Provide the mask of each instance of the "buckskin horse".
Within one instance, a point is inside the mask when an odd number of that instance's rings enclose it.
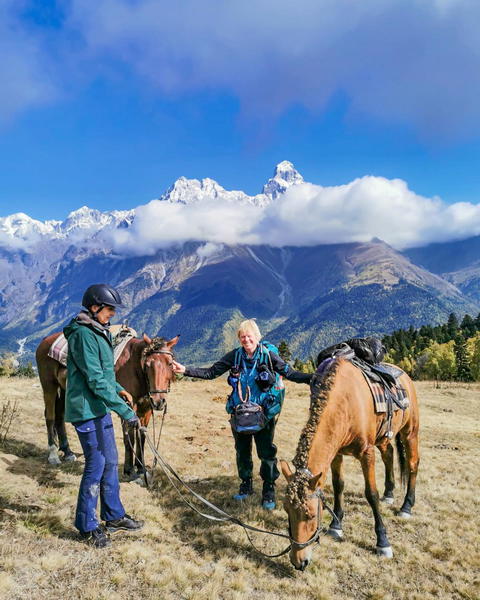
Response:
[[[331,470],[334,495],[333,517],[327,533],[337,539],[343,538],[342,523],[344,514],[343,497],[344,482],[343,469],[343,455],[352,455],[360,461],[365,481],[365,494],[374,514],[377,555],[392,558],[393,553],[380,512],[379,499],[375,476],[375,447],[379,448],[385,467],[385,492],[382,500],[393,504],[394,477],[393,464],[394,450],[382,427],[384,415],[375,413],[372,395],[361,371],[347,360],[339,358],[332,361],[325,372],[319,367],[311,382],[311,400],[309,418],[301,434],[293,464],[297,470],[293,472],[287,462],[281,460],[281,469],[288,482],[284,506],[288,516],[290,535],[293,540],[289,558],[296,569],[304,570],[311,560],[312,543],[320,534],[323,505],[323,489],[329,468]],[[398,381],[406,391],[409,402],[408,408],[394,412],[391,426],[397,447],[402,483],[408,486],[398,517],[409,518],[415,501],[415,485],[419,461],[418,444],[419,420],[418,405],[413,381],[403,372]]]
[[[154,410],[162,410],[174,375],[172,366],[173,348],[178,341],[179,335],[170,340],[159,337],[151,338],[144,334],[142,338],[133,338],[128,341],[115,365],[116,379],[132,396],[134,401],[133,408],[138,416],[142,426],[147,427]],[[48,351],[55,340],[60,336],[60,331],[42,339],[36,351],[36,360],[44,398],[49,451],[48,462],[55,465],[62,463],[57,450],[63,452],[64,461],[75,461],[75,454],[70,450],[64,421],[66,378],[67,370],[60,362],[48,356]],[[137,468],[139,473],[145,472],[141,460],[145,439],[144,431],[136,434],[123,423],[125,451],[124,473],[130,477],[135,477]]]

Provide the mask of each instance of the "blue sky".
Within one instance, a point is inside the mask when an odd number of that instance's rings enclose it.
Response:
[[[0,36],[2,40],[0,118],[0,216],[22,211],[37,219],[60,219],[83,204],[103,210],[132,208],[160,195],[178,176],[211,177],[227,188],[257,194],[280,160],[291,160],[307,181],[327,186],[345,184],[364,174],[403,179],[415,193],[428,197],[439,196],[446,202],[480,202],[480,58],[480,46],[476,29],[480,10],[467,0],[371,0],[356,4],[348,0],[300,0],[296,2],[257,0],[255,10],[238,1],[188,0],[176,3],[148,0],[46,1],[3,0],[0,9]]]

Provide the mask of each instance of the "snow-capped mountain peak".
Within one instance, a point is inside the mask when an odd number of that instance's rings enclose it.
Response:
[[[60,222],[61,221],[47,221],[43,222],[34,219],[24,213],[20,212],[4,217],[0,217],[0,232],[7,236],[12,238],[27,239],[31,237],[35,237],[52,234]]]
[[[290,186],[304,183],[304,180],[302,176],[295,168],[291,162],[286,160],[281,162],[276,166],[273,177],[264,185],[262,192],[273,199],[277,198],[281,194],[285,192]]]
[[[166,201],[174,203],[189,204],[199,203],[210,200],[217,200],[227,202],[251,203],[251,197],[241,191],[233,190],[229,191],[224,188],[217,182],[211,178],[197,179],[189,179],[182,176],[176,180],[160,198],[161,201]]]

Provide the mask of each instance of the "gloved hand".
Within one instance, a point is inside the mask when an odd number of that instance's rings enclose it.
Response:
[[[138,417],[139,416],[135,415],[134,416],[127,420],[127,424],[128,428],[136,429],[140,426],[140,422]]]

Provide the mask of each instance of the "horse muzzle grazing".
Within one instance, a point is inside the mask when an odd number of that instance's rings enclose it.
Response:
[[[304,571],[311,561],[311,558],[307,558],[298,563],[292,557],[290,553],[290,559],[292,563],[296,570]]]
[[[289,554],[290,561],[296,570],[304,571],[310,563],[312,559],[312,550],[311,546],[307,548],[301,549],[295,549],[295,544],[292,544],[292,548]]]

